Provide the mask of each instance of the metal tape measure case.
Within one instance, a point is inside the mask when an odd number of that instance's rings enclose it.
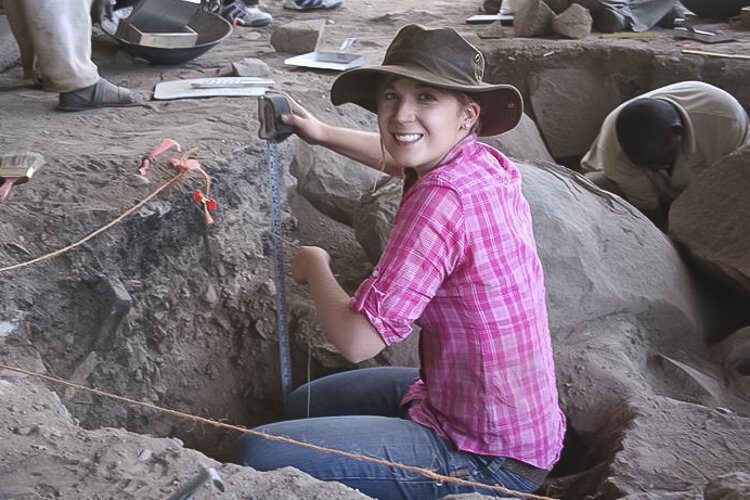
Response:
[[[293,130],[292,126],[285,124],[281,121],[281,116],[285,114],[291,114],[291,105],[288,99],[284,96],[280,94],[267,94],[258,99],[258,114],[260,123],[259,134],[259,138],[265,140],[275,142],[280,142],[284,140],[292,134]]]

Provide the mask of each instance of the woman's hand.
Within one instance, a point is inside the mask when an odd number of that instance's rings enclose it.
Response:
[[[321,121],[304,108],[287,94],[284,94],[291,103],[292,111],[292,115],[282,115],[282,122],[293,127],[296,134],[307,143],[313,145],[318,145],[324,142],[326,135],[326,130],[328,126]]]
[[[319,247],[313,246],[303,246],[298,249],[292,263],[292,276],[294,280],[301,284],[308,284],[310,273],[323,267],[328,270],[330,262],[330,256],[327,251]]]

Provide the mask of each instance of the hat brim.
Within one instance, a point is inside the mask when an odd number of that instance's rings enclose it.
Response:
[[[341,74],[334,82],[331,89],[331,100],[334,105],[353,103],[377,114],[376,86],[382,81],[381,76],[399,76],[413,79],[437,88],[444,88],[464,92],[477,102],[481,108],[480,117],[481,127],[477,134],[481,136],[494,136],[511,130],[519,123],[523,113],[523,99],[517,88],[508,84],[492,84],[468,85],[440,77],[417,68],[397,65],[385,65],[381,66],[367,66],[349,70]]]

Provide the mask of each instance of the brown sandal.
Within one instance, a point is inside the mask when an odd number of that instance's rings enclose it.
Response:
[[[78,111],[103,107],[115,107],[132,106],[138,104],[133,97],[130,91],[126,88],[117,86],[102,78],[94,85],[73,91],[60,93],[58,103],[57,109],[67,111]]]

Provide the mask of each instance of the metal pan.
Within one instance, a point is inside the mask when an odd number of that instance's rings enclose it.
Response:
[[[115,22],[102,22],[102,30],[114,39],[133,55],[147,60],[155,64],[176,65],[189,61],[208,51],[230,35],[233,29],[230,23],[219,15],[201,10],[197,10],[187,25],[198,34],[196,44],[191,47],[172,48],[158,47],[149,47],[133,43],[116,36],[117,25],[120,18],[126,18],[130,13],[128,8],[117,10]]]

